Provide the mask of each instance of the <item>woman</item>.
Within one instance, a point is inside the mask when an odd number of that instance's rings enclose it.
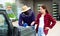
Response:
[[[22,12],[19,17],[19,25],[22,26],[27,26],[23,24],[28,24],[26,25],[31,26],[31,23],[32,25],[35,20],[35,16],[34,13],[31,9],[31,8],[25,5],[25,6],[22,7]],[[22,22],[23,22],[23,23],[22,24]]]
[[[38,31],[38,36],[46,36],[48,34],[48,30],[54,28],[52,27],[56,24],[56,20],[51,16],[51,13],[50,15],[45,5],[42,5],[40,8],[40,13],[39,13],[35,22],[36,25],[34,26],[37,26],[36,31]],[[51,24],[51,22],[52,22],[52,23]]]

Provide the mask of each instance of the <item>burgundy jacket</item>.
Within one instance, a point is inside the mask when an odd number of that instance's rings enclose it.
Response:
[[[48,13],[46,13],[44,17],[44,32],[46,36],[48,34],[48,30],[45,30],[45,27],[49,27],[51,30],[56,23],[56,20]],[[38,25],[36,29],[36,33],[38,30],[39,22],[39,18],[40,18],[42,14],[40,13],[39,13],[36,19],[35,24],[37,24]],[[51,23],[52,21],[52,25]]]

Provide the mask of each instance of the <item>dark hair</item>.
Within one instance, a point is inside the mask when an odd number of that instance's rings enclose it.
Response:
[[[46,11],[44,12],[49,13],[45,5],[44,4],[39,7],[42,7],[44,9],[46,9]]]

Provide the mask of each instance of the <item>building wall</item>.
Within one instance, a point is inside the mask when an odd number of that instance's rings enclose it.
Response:
[[[60,8],[60,0],[17,0],[17,2],[16,2],[19,9],[20,7],[20,11],[21,13],[21,8],[23,5],[27,5],[27,6],[31,7],[32,10],[34,10],[36,15],[38,14],[37,8],[37,4],[45,4],[46,5],[49,12],[50,13],[52,14],[53,10],[52,5],[55,1],[59,6],[59,10]],[[60,9],[59,11],[59,16],[60,14]]]
[[[59,15],[58,13],[59,17],[59,21],[60,19],[60,0],[53,0],[53,2],[57,3],[58,7],[58,11]]]
[[[22,2],[23,4],[28,6],[31,7],[32,11],[33,9],[33,0],[22,0],[21,4]]]
[[[46,5],[49,12],[50,13],[52,13],[53,9],[52,11],[52,1],[50,0],[46,1],[48,0],[43,1],[45,0],[39,0],[34,2],[35,6],[34,4],[35,8],[36,9],[34,9],[37,14],[36,14],[37,16],[38,12],[36,8],[37,8],[37,4],[45,4]]]
[[[16,4],[17,2],[18,4],[16,5],[21,7],[20,8],[25,5],[26,5],[32,8],[33,11],[33,1],[31,0],[17,0]]]
[[[58,1],[59,3],[59,17],[60,15],[60,1]]]

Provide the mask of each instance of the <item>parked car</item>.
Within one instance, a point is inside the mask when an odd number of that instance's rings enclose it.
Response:
[[[12,23],[9,19],[8,17],[5,9],[0,9],[0,36],[13,36],[13,27]]]

